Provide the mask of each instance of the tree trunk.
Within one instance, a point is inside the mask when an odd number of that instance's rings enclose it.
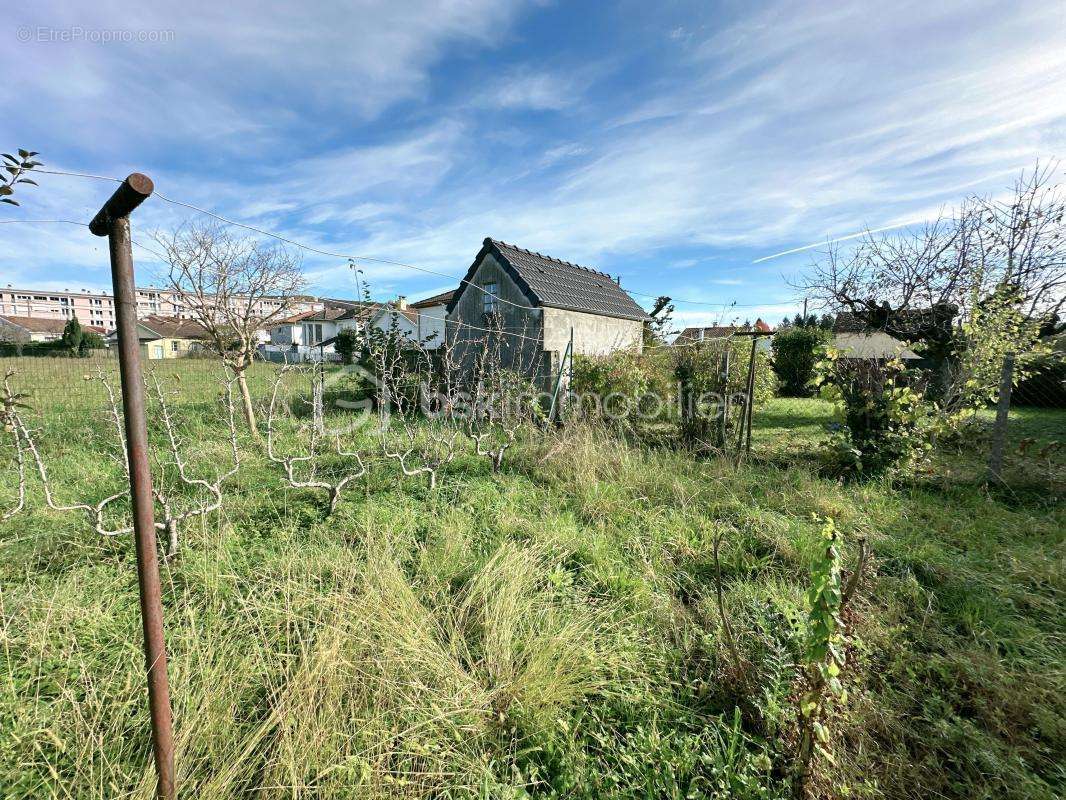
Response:
[[[168,545],[166,553],[166,557],[169,559],[176,556],[179,548],[179,541],[178,524],[175,519],[168,519],[166,522],[166,528],[168,535]]]
[[[241,396],[244,414],[250,431],[255,439],[261,439],[258,429],[255,412],[247,382],[246,375],[244,369],[240,369],[237,373],[237,380]]]

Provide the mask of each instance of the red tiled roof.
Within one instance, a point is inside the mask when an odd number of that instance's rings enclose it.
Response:
[[[25,316],[2,315],[0,318],[13,325],[19,326],[33,333],[48,333],[61,334],[69,320],[58,318],[24,317]],[[81,324],[82,330],[101,334],[105,332],[105,328],[86,324]]]
[[[694,340],[726,338],[735,334],[754,331],[766,333],[772,333],[773,329],[760,318],[753,325],[745,326],[723,326],[689,327],[682,331],[677,340]]]

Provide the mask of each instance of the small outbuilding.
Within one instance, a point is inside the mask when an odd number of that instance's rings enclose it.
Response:
[[[620,287],[620,280],[600,271],[568,262],[487,237],[447,306],[447,343],[456,348],[460,362],[498,336],[502,364],[543,380],[558,375],[572,340],[574,354],[606,355],[619,350],[642,351],[644,326],[651,316]]]

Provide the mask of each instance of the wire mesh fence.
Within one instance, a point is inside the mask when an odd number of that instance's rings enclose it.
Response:
[[[26,398],[24,414],[28,419],[61,423],[69,427],[95,427],[109,407],[109,388],[116,392],[119,385],[119,364],[114,349],[92,351],[90,356],[81,358],[25,356],[0,357],[0,374],[7,374],[12,387]],[[205,413],[218,406],[231,374],[216,358],[182,358],[146,359],[142,358],[142,365],[147,379],[160,381],[165,388],[168,399],[175,408]],[[247,384],[254,403],[261,404],[266,401],[277,366],[257,360],[246,371]],[[310,392],[307,372],[292,371],[285,384],[292,391]]]
[[[1001,368],[1001,384],[995,399],[996,407],[987,442],[988,481],[1006,484],[1039,480],[1060,483],[1066,479],[1066,352],[1056,347],[1042,354],[1020,358],[1011,352],[1005,356]]]

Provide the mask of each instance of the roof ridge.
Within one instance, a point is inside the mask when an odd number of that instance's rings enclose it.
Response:
[[[610,274],[598,269],[563,260],[549,255],[545,255],[539,252],[529,250],[502,240],[497,240],[491,237],[487,237],[489,241],[498,246],[502,246],[560,264],[578,269],[607,278],[613,282],[613,278]]]

